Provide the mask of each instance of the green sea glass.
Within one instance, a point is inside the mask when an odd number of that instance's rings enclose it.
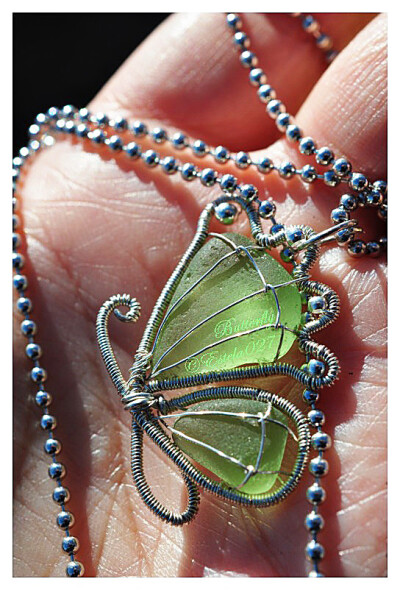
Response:
[[[184,434],[204,443],[212,446],[230,456],[234,457],[246,465],[255,465],[260,448],[261,436],[262,432],[260,423],[254,418],[243,418],[231,416],[211,415],[202,415],[196,416],[185,416],[178,418],[175,422],[174,428]],[[214,474],[230,487],[237,487],[244,481],[245,471],[239,466],[210,450],[194,442],[187,440],[177,432],[172,435],[175,442],[183,452]],[[278,471],[281,467],[288,435],[286,428],[274,423],[266,422],[266,433],[264,441],[264,448],[259,470],[266,471]],[[268,407],[265,403],[247,399],[219,399],[200,403],[187,409],[188,411],[203,410],[253,414],[264,413]],[[258,494],[268,492],[276,482],[278,474],[254,474],[240,489],[243,493],[252,494]],[[269,417],[287,425],[287,417],[276,408],[272,408]]]
[[[216,315],[197,328],[165,355],[154,372],[159,371],[160,378],[177,377],[213,371],[219,371],[245,365],[273,362],[278,352],[279,359],[291,348],[296,336],[285,329],[282,339],[282,330],[272,326],[235,338],[228,339],[237,334],[275,323],[277,315],[277,306],[273,292],[267,291],[247,299]],[[209,316],[241,298],[263,288],[263,283],[255,267],[246,255],[235,253],[220,264],[188,294],[180,301],[167,319],[160,332],[153,356],[152,365],[153,371],[162,355],[186,333]],[[222,257],[231,252],[232,248],[219,238],[212,237],[196,254],[183,275],[170,304],[171,306]],[[296,284],[277,288],[276,292],[281,310],[280,323],[291,329],[297,329],[301,320],[301,299]],[[264,251],[250,248],[250,252],[267,283],[277,285],[292,280],[291,276],[280,263]],[[247,237],[227,232],[225,235],[237,245],[254,246],[254,242]],[[216,344],[197,354],[202,348]]]

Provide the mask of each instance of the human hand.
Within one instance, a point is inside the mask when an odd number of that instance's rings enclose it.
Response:
[[[111,330],[118,358],[126,373],[156,298],[193,235],[199,211],[220,192],[143,166],[90,144],[66,139],[37,156],[21,188],[21,216],[27,240],[22,249],[27,258],[26,272],[39,330],[37,340],[44,348],[43,365],[50,373],[46,388],[55,396],[51,410],[60,422],[54,435],[64,443],[60,459],[68,468],[65,484],[72,494],[69,508],[77,520],[72,532],[81,540],[79,556],[89,576],[303,576],[307,570],[303,550],[308,538],[302,522],[309,509],[304,492],[311,480],[306,472],[298,489],[284,503],[264,510],[242,508],[203,493],[198,516],[189,526],[174,529],[158,520],[142,503],[131,480],[129,451],[130,421],[109,381],[94,338],[97,309],[111,294],[128,292],[142,303],[142,318],[132,327],[114,323]],[[338,354],[342,369],[339,382],[322,393],[319,405],[328,418],[324,429],[333,436],[334,445],[327,456],[331,469],[324,483],[328,497],[321,510],[327,525],[319,537],[327,552],[321,569],[329,576],[384,576],[386,569],[386,356],[385,265],[384,259],[351,259],[342,248],[327,248],[312,274],[339,293],[343,308],[338,321],[317,336]],[[222,15],[176,15],[169,18],[128,60],[89,105],[91,109],[180,130],[207,143],[269,156],[276,162],[308,163],[287,140],[280,139],[240,66]],[[317,17],[338,48],[346,47],[325,73],[323,59],[296,22],[285,15],[253,15],[244,16],[244,25],[270,81],[304,132],[348,159],[372,180],[386,177],[386,16],[325,14]],[[42,450],[44,436],[37,424],[40,415],[34,403],[27,403],[27,394],[34,395],[17,318],[15,341],[15,453],[14,574],[18,576],[62,576],[68,557],[60,551],[61,535],[55,524],[57,509],[50,501],[54,483],[46,477],[48,461]],[[243,182],[251,182],[276,201],[278,220],[285,223],[307,223],[319,231],[331,225],[330,213],[344,190],[327,188],[321,183],[306,186],[298,179],[285,182],[276,175],[262,176],[253,169],[239,170],[230,163],[219,167],[210,156],[200,161],[183,152],[177,157],[235,175]],[[183,487],[179,476],[149,442],[145,450],[145,470],[155,494],[178,509]],[[374,235],[379,232],[374,218],[369,223]]]

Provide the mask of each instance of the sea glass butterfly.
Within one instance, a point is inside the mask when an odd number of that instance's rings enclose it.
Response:
[[[199,487],[242,505],[269,506],[282,500],[294,490],[307,463],[310,441],[308,420],[293,403],[276,393],[235,383],[282,374],[313,391],[332,383],[338,375],[339,365],[336,356],[325,346],[314,341],[312,334],[334,321],[339,314],[339,300],[335,292],[324,284],[310,280],[309,271],[319,255],[319,243],[342,228],[343,223],[318,234],[308,226],[283,226],[273,234],[263,233],[259,212],[259,201],[249,202],[239,196],[225,195],[205,207],[200,216],[195,236],[163,289],[149,319],[127,380],[123,378],[109,341],[107,322],[112,312],[122,321],[136,321],[140,313],[140,304],[128,295],[113,295],[100,309],[97,320],[97,338],[106,367],[126,409],[132,413],[132,474],[139,494],[150,509],[167,522],[178,525],[191,521],[199,508]],[[147,434],[180,470],[188,492],[187,508],[181,513],[176,513],[163,506],[154,495],[143,473],[143,433]],[[212,217],[224,223],[233,221],[238,207],[248,218],[252,239],[238,234],[209,232]],[[298,260],[293,256],[291,273],[268,252],[280,246],[300,255]],[[300,367],[287,358],[295,343],[304,356]],[[177,396],[164,396],[163,393],[190,388],[190,392]],[[302,312],[308,298],[309,312]],[[124,315],[120,307],[130,308]]]

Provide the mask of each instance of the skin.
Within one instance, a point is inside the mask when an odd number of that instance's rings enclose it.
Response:
[[[114,293],[128,292],[142,303],[142,318],[133,326],[111,321],[111,336],[122,371],[126,374],[155,300],[192,237],[200,210],[220,192],[143,166],[80,142],[66,139],[37,157],[20,187],[20,214],[26,238],[22,247],[38,331],[37,341],[44,347],[43,363],[49,374],[46,388],[55,397],[50,411],[60,420],[54,435],[65,445],[59,459],[68,467],[65,483],[72,495],[68,506],[77,519],[72,532],[82,543],[77,558],[84,563],[87,576],[304,576],[309,568],[302,551],[308,537],[302,521],[310,508],[304,497],[312,478],[306,473],[298,489],[282,504],[265,510],[244,509],[203,493],[198,516],[188,527],[174,528],[161,522],[142,504],[132,482],[129,465],[130,422],[106,373],[95,341],[95,318],[101,303]],[[334,386],[323,391],[318,405],[326,414],[325,430],[335,439],[327,456],[331,470],[323,483],[328,497],[321,509],[327,524],[319,539],[327,549],[322,569],[327,576],[386,576],[386,258],[353,260],[342,248],[325,248],[312,276],[336,289],[342,302],[340,320],[315,336],[338,354],[342,376]],[[268,156],[277,162],[312,163],[277,133],[240,65],[222,15],[177,14],[169,18],[127,60],[89,105],[92,110],[142,119],[201,138],[211,144]],[[244,16],[244,26],[270,82],[306,134],[344,156],[372,180],[386,178],[386,19],[384,15],[317,15],[323,30],[331,33],[336,47],[344,50],[328,69],[308,36],[286,15],[259,16]],[[14,576],[63,576],[68,557],[60,550],[61,534],[55,524],[57,509],[50,497],[55,484],[47,477],[48,458],[43,453],[44,434],[37,425],[41,414],[33,401],[34,393],[17,316],[15,326]],[[278,208],[278,220],[284,223],[307,223],[319,231],[331,225],[330,215],[344,189],[329,189],[320,182],[307,186],[297,179],[285,182],[276,175],[262,176],[254,169],[241,171],[230,165],[219,166],[209,157],[197,163],[235,174],[243,182],[253,182],[263,197],[273,196]],[[147,440],[144,453],[145,471],[155,494],[173,508],[183,508],[185,500],[182,481],[167,459]],[[303,408],[300,388],[274,378],[263,385],[290,398]],[[385,232],[373,211],[359,214],[368,239]],[[249,232],[244,220],[239,220],[236,230]],[[161,146],[159,152],[168,154],[171,148]]]

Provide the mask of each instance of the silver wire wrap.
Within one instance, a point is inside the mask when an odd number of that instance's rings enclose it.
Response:
[[[318,258],[320,235],[307,226],[299,225],[281,229],[274,234],[264,234],[256,202],[247,201],[239,194],[225,194],[206,207],[200,215],[195,236],[162,291],[154,307],[139,346],[127,382],[123,379],[110,344],[107,327],[109,317],[112,311],[122,321],[136,321],[140,312],[139,304],[128,295],[112,296],[101,308],[97,320],[97,332],[100,348],[106,367],[126,409],[132,412],[131,466],[134,483],[142,500],[158,517],[173,525],[181,525],[190,521],[196,514],[199,502],[198,485],[214,494],[243,505],[268,506],[281,501],[295,488],[303,471],[309,453],[310,437],[307,418],[289,401],[273,393],[253,388],[234,386],[215,387],[201,390],[168,400],[156,393],[218,382],[249,379],[280,374],[289,376],[309,388],[316,389],[332,384],[339,374],[339,364],[337,358],[325,345],[319,344],[310,338],[312,334],[333,322],[339,314],[339,298],[333,290],[321,283],[309,280],[309,270]],[[268,250],[288,242],[287,231],[291,229],[300,230],[302,234],[300,260],[294,264],[293,276],[297,283],[299,290],[324,297],[327,305],[319,317],[310,319],[297,332],[300,351],[326,363],[326,372],[321,376],[310,374],[305,369],[286,362],[274,362],[263,365],[237,368],[159,380],[151,377],[152,348],[156,342],[170,303],[182,276],[193,258],[208,238],[210,222],[219,205],[228,202],[236,203],[247,216],[255,244]],[[160,423],[160,417],[202,401],[226,398],[248,398],[269,403],[284,412],[295,424],[298,435],[298,450],[295,464],[287,479],[276,491],[252,495],[213,480],[196,468],[170,437]],[[143,431],[178,468],[182,476],[188,492],[187,508],[181,513],[176,513],[163,506],[151,491],[143,472]],[[120,306],[129,306],[128,314],[123,315],[116,309]],[[264,287],[275,288],[263,279]]]

